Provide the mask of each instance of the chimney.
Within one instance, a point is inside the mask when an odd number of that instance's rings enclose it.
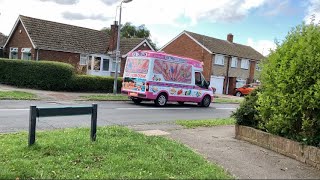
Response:
[[[111,25],[110,39],[109,42],[109,51],[114,51],[116,50],[117,42],[118,25],[118,24],[117,20],[116,22],[115,20],[113,25]]]
[[[233,36],[230,32],[227,36],[227,41],[230,41],[228,42],[233,43]]]

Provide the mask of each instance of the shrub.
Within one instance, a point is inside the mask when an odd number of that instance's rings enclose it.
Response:
[[[65,91],[90,92],[102,92],[109,93],[113,92],[113,88],[114,78],[112,77],[91,76],[87,75],[75,75],[75,68],[71,65],[65,63],[48,61],[30,61],[22,60],[0,59],[0,83],[22,87],[48,90]],[[121,88],[122,82],[122,78],[118,78],[118,91],[119,93]]]
[[[114,78],[112,77],[91,76],[89,76],[91,75],[75,75],[71,80],[68,86],[68,90],[80,92],[102,92],[109,93],[113,92],[113,90]],[[121,91],[122,79],[123,78],[118,78],[117,87],[117,91],[119,92]]]
[[[320,146],[320,58],[320,26],[312,24],[308,25],[302,24],[293,29],[287,36],[282,44],[278,46],[276,51],[272,52],[263,64],[262,69],[261,79],[264,89],[258,99],[259,109],[262,120],[262,124],[265,124],[266,130],[272,133],[304,142],[311,145]]]
[[[67,86],[67,84],[74,75],[74,69],[71,65],[63,63],[48,61],[34,61],[18,60],[4,59],[0,59],[0,83],[18,86],[19,87],[24,87],[41,89],[50,90],[64,90]]]
[[[241,101],[240,107],[235,111],[237,112],[233,112],[231,116],[235,118],[236,119],[236,123],[240,125],[248,126],[256,128],[259,128],[259,124],[260,120],[259,117],[259,113],[257,109],[258,104],[257,103],[258,97],[260,93],[260,88],[254,90],[247,96],[246,96],[244,101],[242,103]]]

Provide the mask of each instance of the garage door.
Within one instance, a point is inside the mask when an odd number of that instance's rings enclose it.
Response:
[[[224,78],[223,76],[211,76],[210,82],[210,86],[216,88],[216,94],[223,94],[223,90]]]

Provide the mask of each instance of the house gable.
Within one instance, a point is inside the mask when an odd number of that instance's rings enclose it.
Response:
[[[20,20],[20,18],[18,18],[18,19],[7,40],[5,46],[4,44],[5,51],[6,51],[8,55],[7,55],[9,58],[10,48],[11,47],[19,48],[18,49],[18,57],[20,60],[21,56],[21,49],[24,48],[31,48],[31,59],[36,59],[36,56],[34,47],[35,47],[30,37],[23,24]]]
[[[210,79],[211,69],[211,62],[212,56],[211,52],[210,52],[205,49],[198,43],[193,39],[185,33],[183,33],[176,37],[174,41],[172,41],[162,48],[161,51],[163,51],[166,53],[187,57],[198,60],[204,62],[204,75],[208,81],[209,77]]]

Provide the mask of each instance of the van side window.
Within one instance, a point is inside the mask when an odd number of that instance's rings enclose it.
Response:
[[[202,85],[201,74],[200,72],[195,72],[195,85],[201,86]]]

